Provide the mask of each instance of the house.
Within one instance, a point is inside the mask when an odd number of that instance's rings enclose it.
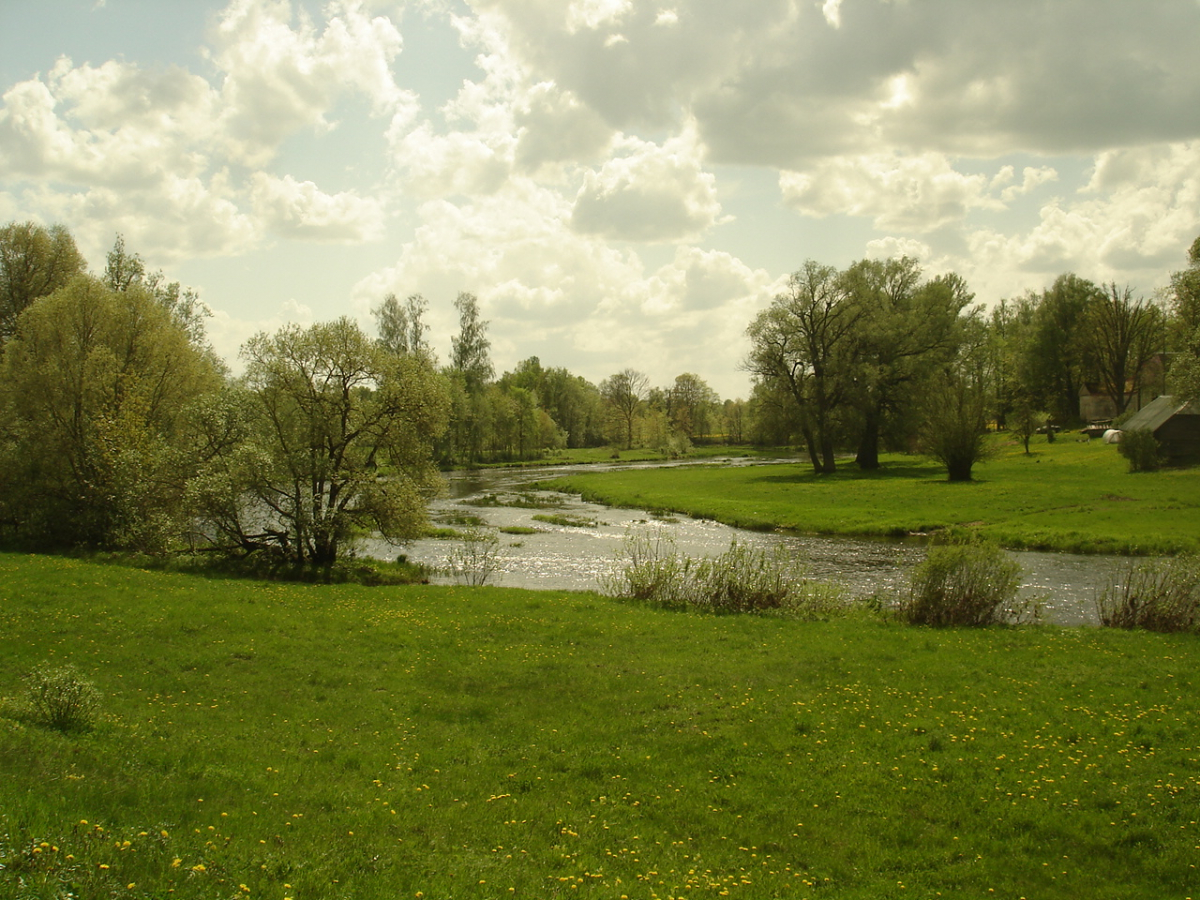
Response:
[[[1164,395],[1147,404],[1129,418],[1122,426],[1122,431],[1149,430],[1161,444],[1163,456],[1170,462],[1179,462],[1200,458],[1200,401],[1182,402],[1168,395]]]

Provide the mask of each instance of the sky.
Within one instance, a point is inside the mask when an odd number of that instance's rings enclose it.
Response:
[[[350,315],[373,332],[372,309],[389,293],[425,296],[434,349],[447,361],[459,291],[477,296],[498,375],[531,356],[597,382],[629,366],[664,387],[685,371],[699,375],[725,399],[749,395],[745,328],[808,258],[840,268],[865,257],[914,256],[928,276],[957,271],[984,305],[1047,287],[1065,271],[1153,296],[1183,266],[1200,222],[1200,0],[249,0],[0,0],[0,220],[65,224],[96,272],[118,234],[155,269],[197,290],[210,309],[209,338],[236,370],[239,346],[256,332]]]

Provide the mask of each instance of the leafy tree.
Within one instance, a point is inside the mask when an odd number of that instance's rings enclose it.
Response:
[[[488,322],[480,318],[477,298],[472,293],[459,293],[455,301],[455,307],[459,314],[459,334],[452,339],[451,367],[465,375],[468,391],[477,391],[493,377],[494,369],[489,355],[490,341],[486,335]]]
[[[33,222],[9,223],[0,230],[0,346],[13,335],[19,315],[36,300],[66,286],[74,277],[86,272],[86,264],[68,230],[59,224],[48,229]]]
[[[242,478],[215,479],[214,490],[197,498],[206,506],[234,513],[233,525],[213,517],[225,538],[242,546],[275,548],[297,564],[325,568],[334,565],[347,542],[364,530],[375,530],[390,541],[414,538],[425,523],[425,503],[440,488],[440,477],[432,462],[432,441],[446,426],[447,402],[444,384],[428,364],[414,356],[397,357],[366,336],[353,321],[343,318],[306,328],[290,324],[274,334],[257,334],[241,351],[246,363],[245,386],[254,402],[250,442],[237,445],[239,455],[258,459],[254,466],[229,465],[225,471]],[[223,488],[251,495],[258,504],[240,508],[218,492]],[[263,526],[256,530],[249,522],[258,520]]]
[[[1101,291],[1094,283],[1069,273],[1058,277],[1049,290],[1043,292],[1033,317],[1030,339],[1026,345],[1026,361],[1031,382],[1041,387],[1036,403],[1047,408],[1060,424],[1077,422],[1080,414],[1079,395],[1092,367],[1090,309],[1103,296]]]
[[[118,235],[106,258],[106,267],[102,280],[111,290],[123,292],[136,287],[144,288],[175,320],[188,335],[192,343],[212,354],[205,330],[205,321],[212,313],[193,289],[182,287],[178,281],[168,281],[162,270],[147,273],[144,261],[138,253],[130,253],[126,250],[123,236]]]
[[[865,470],[878,469],[881,433],[889,424],[903,431],[907,412],[919,406],[924,384],[934,371],[954,355],[960,339],[958,317],[974,297],[963,279],[953,273],[922,282],[919,262],[909,257],[885,260],[864,260],[851,266],[843,276],[847,290],[860,313],[853,332],[853,389],[848,395],[861,417],[856,463]]]
[[[668,392],[668,410],[670,418],[675,427],[691,441],[709,434],[720,403],[720,397],[704,380],[694,373],[683,373],[677,377]]]
[[[645,374],[628,367],[601,382],[600,389],[601,395],[617,417],[622,427],[626,450],[633,447],[634,424],[638,413],[647,395],[649,381]]]
[[[424,317],[429,304],[421,294],[411,294],[402,303],[394,293],[389,293],[373,312],[376,319],[380,343],[388,350],[396,355],[417,354],[424,356],[431,364],[436,364],[436,357],[428,341]]]
[[[1175,353],[1171,368],[1172,382],[1172,393],[1185,399],[1194,399],[1200,396],[1200,236],[1192,244],[1188,252],[1188,268],[1172,274],[1170,291],[1171,303],[1171,343]]]
[[[1124,413],[1129,400],[1129,389],[1139,390],[1146,366],[1162,348],[1162,320],[1158,308],[1143,298],[1134,298],[1130,287],[1120,288],[1112,282],[1093,303],[1089,311],[1090,336],[1094,347],[1096,364],[1104,391],[1112,399],[1118,416]]]
[[[798,413],[798,425],[815,472],[819,474],[835,472],[834,415],[847,396],[851,375],[848,348],[863,312],[861,307],[851,303],[845,285],[836,269],[810,261],[790,277],[787,291],[775,297],[770,307],[757,315],[747,330],[753,348],[743,364],[758,384],[777,387],[791,398]]]
[[[988,457],[991,448],[987,441],[987,417],[988,401],[986,389],[982,383],[963,372],[947,369],[935,376],[926,399],[926,414],[920,434],[921,448],[946,467],[949,481],[971,481],[974,464]]]
[[[133,284],[125,291],[114,291],[98,278],[80,275],[52,294],[35,301],[19,316],[16,333],[7,345],[2,364],[4,444],[0,474],[7,521],[21,539],[40,545],[78,545],[162,550],[182,527],[185,482],[199,463],[189,424],[194,404],[220,388],[220,370],[211,356],[196,347],[185,330],[143,285]]]

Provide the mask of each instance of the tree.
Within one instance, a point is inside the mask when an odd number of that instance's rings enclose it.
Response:
[[[86,272],[86,263],[66,228],[58,224],[48,229],[31,222],[9,224],[0,229],[0,346],[13,335],[19,315],[36,300],[66,286],[74,277]]]
[[[1200,236],[1191,245],[1188,252],[1188,268],[1172,274],[1170,294],[1171,298],[1171,326],[1172,348],[1175,352],[1171,370],[1173,386],[1172,393],[1183,399],[1195,399],[1200,396]]]
[[[0,493],[7,505],[6,520],[21,539],[40,545],[73,545],[162,550],[184,525],[183,495],[187,479],[199,463],[188,425],[194,405],[221,387],[220,369],[211,356],[194,346],[185,330],[143,285],[134,284],[124,291],[114,291],[98,278],[80,275],[52,294],[34,301],[19,318],[2,363],[4,443]]]
[[[691,441],[709,434],[714,416],[720,404],[720,397],[704,380],[694,373],[684,373],[676,377],[673,385],[668,392],[668,405],[670,418],[675,427]]]
[[[1092,367],[1091,338],[1089,324],[1089,310],[1102,296],[1100,289],[1090,281],[1069,273],[1058,277],[1049,290],[1044,291],[1034,313],[1030,338],[1026,347],[1026,361],[1031,382],[1041,387],[1034,403],[1047,407],[1060,425],[1078,421],[1080,412],[1079,399],[1081,390]]]
[[[144,288],[176,321],[197,347],[212,353],[205,330],[205,321],[212,313],[193,289],[182,287],[178,281],[168,281],[162,270],[147,273],[144,261],[139,254],[127,252],[123,237],[118,234],[106,258],[106,267],[102,280],[111,290],[124,292],[136,287]]]
[[[1148,363],[1161,350],[1162,330],[1159,309],[1142,298],[1134,299],[1130,287],[1120,288],[1112,282],[1089,308],[1089,332],[1094,349],[1096,364],[1104,391],[1112,400],[1118,416],[1125,412],[1132,391],[1139,391]]]
[[[790,277],[787,291],[775,297],[770,307],[759,314],[747,329],[753,348],[742,365],[760,385],[777,385],[788,393],[799,414],[799,427],[816,474],[831,473],[837,469],[834,453],[834,414],[846,397],[849,384],[848,344],[862,314],[862,308],[850,302],[844,284],[836,269],[810,261]]]
[[[480,318],[477,298],[472,293],[459,293],[455,301],[455,307],[459,314],[460,331],[458,335],[452,338],[451,367],[464,374],[469,392],[477,392],[493,377],[494,371],[489,354],[490,342],[486,335],[488,322]]]
[[[631,449],[633,445],[634,422],[647,393],[649,382],[646,375],[628,367],[601,382],[600,389],[601,395],[620,421],[625,438],[626,449]]]
[[[428,342],[424,317],[429,304],[421,294],[411,294],[402,303],[394,293],[389,293],[373,312],[376,319],[380,342],[384,348],[397,355],[422,354],[432,365],[436,365],[436,357]]]
[[[440,477],[432,462],[432,442],[446,427],[447,399],[442,381],[424,361],[414,356],[398,357],[382,348],[347,317],[305,329],[292,324],[271,335],[260,333],[241,350],[246,363],[245,386],[253,400],[254,422],[249,450],[243,443],[237,452],[259,456],[260,465],[229,470],[247,477],[243,485],[230,478],[227,488],[250,493],[259,505],[236,511],[226,499],[223,509],[235,511],[233,528],[216,521],[226,537],[247,549],[273,547],[298,565],[327,568],[335,564],[345,544],[361,531],[375,530],[388,540],[412,539],[424,525],[426,501],[440,488]],[[208,508],[220,508],[221,496],[213,493],[200,498]],[[256,530],[247,522],[256,517],[264,526]]]
[[[843,276],[848,294],[859,311],[853,332],[852,388],[847,395],[861,415],[856,463],[864,470],[878,469],[881,432],[889,424],[911,435],[911,429],[904,429],[906,413],[918,407],[927,378],[955,354],[960,338],[958,317],[974,297],[962,277],[952,273],[923,282],[918,261],[909,257],[884,260],[863,260],[851,266]]]
[[[983,384],[963,372],[949,369],[937,374],[926,397],[926,415],[920,432],[921,448],[946,467],[949,481],[971,481],[974,464],[989,456],[990,447],[987,442],[987,394]]]

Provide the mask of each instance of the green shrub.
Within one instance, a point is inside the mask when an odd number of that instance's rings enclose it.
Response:
[[[835,586],[814,582],[806,578],[802,564],[783,546],[767,551],[734,543],[718,557],[696,559],[679,553],[673,541],[657,532],[633,532],[625,540],[623,564],[602,582],[602,587],[610,596],[646,602],[668,609],[694,609],[722,613],[774,611],[796,616],[827,616],[845,609],[843,592]]]
[[[1100,621],[1103,626],[1129,629],[1136,628],[1159,632],[1194,632],[1200,630],[1200,561],[1195,556],[1170,559],[1146,560],[1131,564],[1123,578],[1114,580],[1097,598],[1096,604]]]
[[[62,731],[83,731],[92,729],[98,712],[100,695],[92,683],[81,678],[77,670],[72,666],[51,667],[43,664],[25,677],[26,687],[26,697],[32,719],[41,724]]]
[[[1132,431],[1123,431],[1118,442],[1118,452],[1129,461],[1129,472],[1153,471],[1161,466],[1161,446],[1150,430],[1146,429],[1137,429]]]
[[[908,624],[942,627],[980,627],[1036,617],[1036,611],[1030,603],[1022,603],[1017,600],[1022,567],[997,545],[979,542],[933,545],[923,561],[915,566],[910,575],[908,591],[901,599],[895,614]]]

